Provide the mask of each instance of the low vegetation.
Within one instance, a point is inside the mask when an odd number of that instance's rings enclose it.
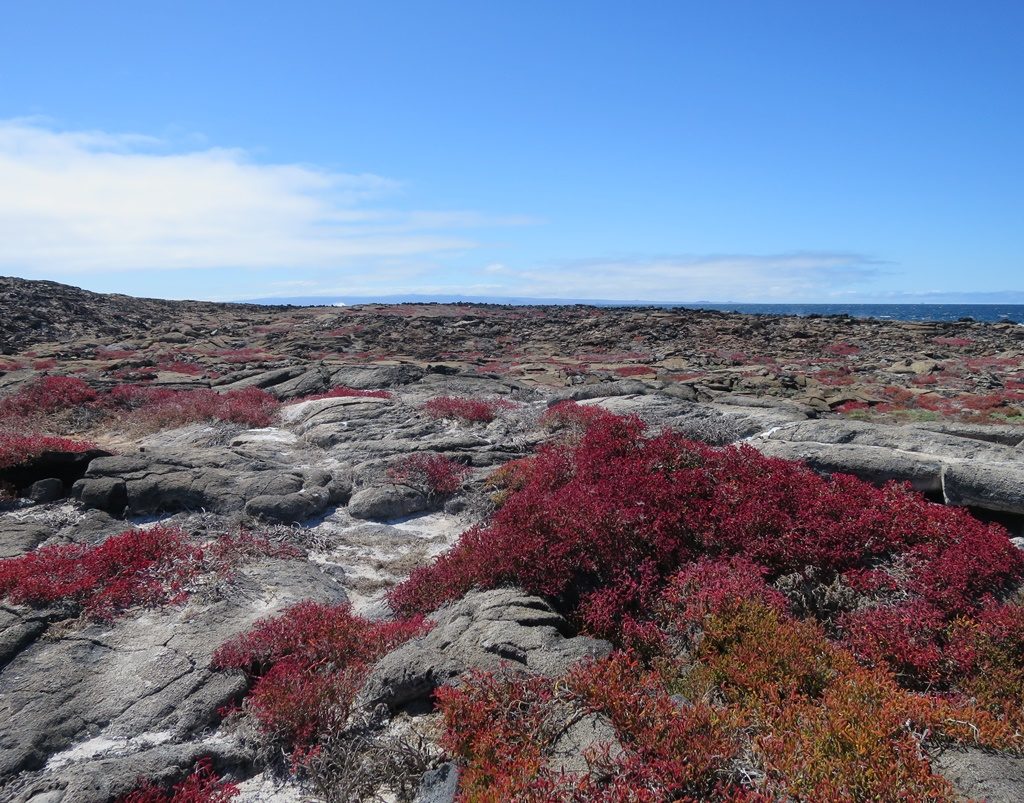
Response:
[[[262,556],[287,557],[299,554],[295,549],[272,543],[265,537],[243,531],[236,535],[222,535],[204,548],[193,543],[184,531],[171,527],[155,526],[145,529],[133,529],[110,537],[96,545],[74,543],[45,546],[21,556],[0,560],[0,597],[13,603],[35,606],[60,606],[73,615],[81,614],[89,619],[110,621],[135,608],[178,604],[186,600],[196,580],[202,576],[213,573],[227,575],[243,561]]]
[[[227,803],[239,794],[238,784],[224,781],[213,769],[210,759],[202,759],[197,764],[193,772],[184,780],[168,789],[163,788],[147,780],[142,780],[138,788],[130,793],[117,799],[116,803]]]

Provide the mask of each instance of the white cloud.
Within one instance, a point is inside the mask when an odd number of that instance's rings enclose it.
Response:
[[[156,138],[89,131],[57,131],[33,120],[0,120],[0,269],[10,268],[22,274],[70,275],[109,271],[244,267],[307,269],[344,267],[362,259],[435,255],[474,247],[475,242],[454,230],[529,222],[521,218],[490,218],[475,212],[400,211],[378,206],[400,188],[394,180],[371,174],[346,174],[298,164],[255,163],[244,151],[219,148],[174,152]]]
[[[882,263],[863,255],[850,253],[794,252],[771,255],[679,255],[578,260],[530,269],[515,269],[504,266],[500,272],[504,287],[516,295],[617,300],[684,301],[708,300],[731,301],[770,301],[806,298],[820,299],[835,294],[848,287],[861,285],[878,276]]]

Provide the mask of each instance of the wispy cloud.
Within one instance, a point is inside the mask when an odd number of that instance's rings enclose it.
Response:
[[[626,300],[676,301],[698,300],[765,301],[807,298],[821,299],[870,282],[886,270],[885,263],[862,254],[837,252],[793,252],[767,255],[746,254],[635,256],[619,258],[585,259],[546,265],[539,268],[521,269],[501,264],[490,264],[483,269],[487,275],[487,292],[494,293],[496,284],[518,295]]]
[[[381,259],[435,256],[476,247],[466,229],[531,222],[521,217],[492,218],[474,211],[418,211],[393,208],[401,187],[397,181],[369,173],[347,174],[307,165],[260,163],[238,149],[210,148],[176,151],[157,138],[92,131],[60,131],[34,120],[0,120],[0,267],[24,274],[76,276],[101,271],[231,268],[326,269]]]

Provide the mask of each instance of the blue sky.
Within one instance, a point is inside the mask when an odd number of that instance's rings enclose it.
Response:
[[[615,299],[757,301],[909,300],[994,300],[1024,289],[1024,3],[861,0],[674,2],[525,1],[515,2],[93,2],[5,3],[0,32],[0,273],[143,295],[224,299],[274,296],[427,293]]]

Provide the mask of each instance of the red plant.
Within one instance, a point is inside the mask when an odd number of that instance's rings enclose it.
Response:
[[[239,794],[238,785],[221,779],[213,769],[211,759],[205,758],[196,763],[193,773],[167,791],[145,779],[135,791],[117,798],[116,803],[226,803]]]
[[[273,395],[264,390],[254,387],[220,393],[207,389],[175,390],[134,385],[121,385],[113,388],[101,401],[107,409],[129,411],[131,419],[158,427],[176,426],[206,420],[222,420],[254,427],[270,426],[280,403]]]
[[[837,342],[826,346],[825,350],[829,353],[839,356],[850,356],[858,354],[861,352],[861,347],[845,342]]]
[[[0,415],[17,416],[27,416],[39,413],[52,413],[94,403],[100,395],[88,383],[76,377],[60,376],[41,376],[32,383],[0,401]]]
[[[494,420],[497,416],[499,411],[509,406],[509,402],[493,401],[460,397],[444,396],[429,400],[423,407],[424,411],[433,418],[442,419],[456,419],[471,423],[487,423]]]
[[[155,364],[154,369],[158,371],[200,376],[204,373],[204,367],[195,363],[187,362],[179,360],[161,360]]]
[[[400,462],[388,468],[387,475],[391,481],[424,487],[429,493],[441,496],[447,496],[458,491],[466,477],[470,472],[470,468],[443,455],[416,453],[403,458]]]
[[[632,377],[637,376],[650,375],[655,373],[655,368],[648,366],[624,366],[615,369],[615,373],[619,376],[624,377]]]
[[[97,448],[95,444],[58,437],[35,434],[22,435],[0,431],[0,469],[11,468],[24,464],[37,457],[49,452],[62,453],[83,453]]]
[[[373,622],[355,615],[347,604],[333,606],[312,602],[300,602],[277,617],[260,621],[249,631],[222,645],[213,656],[214,668],[243,670],[254,682],[247,700],[248,707],[264,731],[281,740],[300,755],[313,747],[319,738],[344,725],[354,700],[372,663],[384,654],[405,641],[426,632],[428,626],[421,617],[391,622]]]
[[[55,359],[51,358],[36,360],[32,363],[33,370],[48,370],[56,367],[57,363]]]
[[[612,415],[601,407],[594,405],[582,405],[570,400],[565,400],[554,404],[546,410],[540,418],[539,422],[541,426],[552,430],[567,429],[580,435],[592,424]]]
[[[188,583],[202,570],[202,551],[190,545],[185,534],[179,530],[159,526],[144,530],[131,530],[111,537],[98,545],[73,544],[48,546],[19,557],[0,560],[0,595],[15,603],[33,605],[68,604],[95,619],[111,619],[131,607],[159,605],[183,600]]]
[[[594,418],[581,440],[543,446],[520,488],[510,491],[489,525],[468,531],[454,548],[414,574],[391,593],[392,605],[406,613],[428,611],[476,587],[516,584],[531,592],[565,600],[587,622],[608,636],[605,624],[641,615],[650,598],[676,571],[701,555],[742,555],[774,575],[814,566],[829,573],[867,567],[874,559],[906,553],[914,564],[906,591],[951,613],[972,609],[984,593],[994,593],[1024,578],[1024,556],[1012,547],[1002,527],[980,523],[964,511],[933,504],[906,487],[893,484],[878,488],[844,474],[825,479],[799,464],[763,456],[748,446],[715,448],[668,433],[646,438],[641,421],[604,414]]]

